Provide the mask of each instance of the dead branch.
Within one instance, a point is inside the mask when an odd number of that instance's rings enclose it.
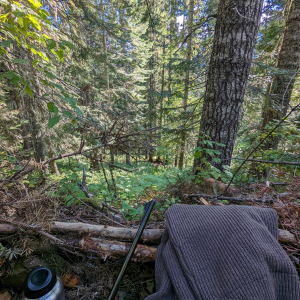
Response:
[[[292,195],[296,195],[294,194],[289,192],[285,192],[283,193],[279,193],[278,195],[280,198]],[[297,193],[299,194],[295,194],[298,196],[300,196],[300,193]]]
[[[82,150],[77,151],[72,153],[61,154],[55,157],[50,158],[40,163],[42,167],[49,163],[53,161],[73,156],[87,152],[106,146],[106,144],[102,144],[82,151]],[[18,171],[17,174],[18,172],[17,176],[15,173],[12,177],[12,178],[17,179],[28,174],[34,170],[35,168],[33,167],[31,167],[21,172]]]
[[[110,185],[109,184],[107,179],[106,172],[103,166],[102,160],[101,159],[100,163],[103,173],[105,179],[108,189],[109,193],[111,193]]]
[[[22,227],[26,229],[28,229],[38,233],[46,237],[56,243],[60,244],[64,244],[65,243],[61,240],[48,233],[43,230],[39,229],[42,227],[39,225],[37,226],[25,224],[20,222],[7,220],[2,218],[0,218],[0,221],[8,224],[1,224],[1,226],[4,225],[6,225],[7,229],[11,231],[11,227],[7,227],[7,225],[10,224],[10,225],[15,227],[15,231],[17,231],[17,226]],[[0,232],[1,234],[1,230]]]
[[[69,193],[79,202],[85,206],[93,210],[102,216],[110,221],[123,227],[124,227],[126,226],[117,221],[110,218],[103,213],[91,206],[86,203],[80,199],[75,196],[73,192],[69,189],[68,188]]]
[[[112,213],[120,215],[126,222],[126,219],[123,212],[120,211],[110,206],[104,201],[102,203],[103,207],[104,207],[111,211]]]
[[[83,174],[82,183],[78,183],[79,188],[82,190],[87,198],[92,198],[93,196],[93,195],[89,193],[88,188],[86,182],[86,178],[85,167],[83,167]]]
[[[58,222],[54,222],[51,226],[51,231],[58,232],[80,232],[92,234],[103,237],[108,238],[113,238],[123,240],[133,240],[136,234],[138,229],[123,228],[101,225],[93,225],[82,223],[72,223]],[[161,236],[164,229],[145,229],[142,235],[141,239],[145,242],[155,242],[160,241]]]
[[[58,232],[65,233],[70,232],[87,233],[107,238],[111,238],[123,240],[133,240],[136,234],[138,229],[123,228],[110,226],[100,225],[95,225],[87,224],[79,222],[75,223],[59,222],[53,222],[50,227],[50,232]],[[160,241],[164,229],[145,229],[142,235],[141,239],[145,242],[156,242]],[[10,224],[0,224],[0,235],[7,234],[11,234],[17,232],[17,226]],[[30,229],[38,230],[41,227],[37,225],[38,226],[31,226]],[[0,219],[1,222],[7,222],[6,220]]]
[[[247,199],[231,197],[219,196],[210,195],[200,194],[191,194],[189,195],[185,195],[185,197],[190,198],[193,200],[195,200],[192,198],[199,198],[201,197],[216,200],[224,200],[240,202],[258,202],[269,203],[273,203],[273,199]]]
[[[94,225],[82,223],[53,222],[50,227],[50,232],[61,233],[75,232],[82,233],[86,233],[92,235],[100,236],[104,238],[110,238],[122,240],[133,240],[136,234],[138,229],[123,228],[101,225]],[[143,233],[141,238],[144,242],[148,242],[155,243],[159,242],[164,231],[164,229],[145,229]],[[278,229],[278,241],[282,243],[293,243],[297,242],[295,235],[286,230]],[[17,225],[9,224],[0,224],[0,235],[4,235],[16,233],[18,229]],[[39,230],[40,225],[32,226],[27,225],[30,229]],[[5,220],[0,219],[1,222],[9,222]]]
[[[259,148],[261,144],[269,138],[272,134],[295,110],[297,110],[299,106],[300,108],[300,102],[298,105],[294,106],[286,116],[282,118],[278,124],[263,138],[260,139],[258,143],[254,148],[243,161],[239,167],[237,169],[233,175],[229,183],[228,184],[226,189],[223,194],[227,191],[233,181],[235,177],[242,167],[249,159],[254,152]]]
[[[9,178],[9,180],[12,180],[13,179],[19,174],[26,169],[26,168],[31,160],[32,159],[29,159],[21,170],[17,171],[14,175]]]
[[[107,164],[111,167],[123,170],[127,172],[133,172],[138,170],[138,168],[137,168],[130,170],[116,165],[108,162],[101,159],[94,158],[92,159],[106,164]],[[83,154],[85,155],[82,156],[84,156],[91,159],[91,156]]]
[[[79,243],[79,246],[86,250],[94,250],[98,252],[102,258],[102,259],[106,260],[107,257],[126,256],[131,247],[131,243],[120,242],[107,240],[88,237],[84,237]],[[133,261],[144,262],[154,261],[157,249],[157,248],[144,245],[137,245],[134,255],[132,259]]]
[[[265,160],[251,159],[247,159],[247,161],[258,162],[262,163],[279,164],[298,165],[297,166],[299,165],[300,167],[300,162],[296,162],[282,161],[271,161]],[[244,158],[233,157],[233,158],[230,159],[243,160],[244,160]]]
[[[289,184],[290,183],[282,182],[278,182],[272,183],[271,181],[270,186],[285,186]]]

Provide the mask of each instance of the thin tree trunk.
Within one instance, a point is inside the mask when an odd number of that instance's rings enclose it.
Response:
[[[114,154],[114,150],[111,146],[110,148],[110,153],[111,163],[114,164],[115,162]]]
[[[155,86],[154,79],[154,71],[153,73],[154,67],[154,62],[155,58],[154,57],[154,53],[153,54],[150,59],[149,64],[150,70],[151,70],[149,86],[149,97],[148,95],[149,101],[149,128],[150,128],[154,127],[155,121],[155,106],[154,87]],[[152,150],[149,150],[149,161],[153,161],[153,155]],[[152,47],[151,51],[154,52],[154,51],[154,47]]]
[[[104,28],[103,30],[102,37],[103,47],[105,58],[105,62],[104,60],[105,66],[105,71],[106,87],[108,95],[109,100],[110,99],[110,95],[109,88],[110,90],[109,83],[109,75],[107,63],[107,52],[106,37],[106,33]],[[102,19],[103,24],[105,19],[104,9],[103,0],[101,0],[101,5]]]
[[[126,154],[126,164],[130,166],[131,166],[131,159],[130,154]],[[129,141],[126,143],[128,148],[127,147],[126,152],[130,152],[130,141]],[[129,127],[127,123],[127,134],[129,134]]]
[[[285,74],[277,74],[273,77],[270,88],[269,95],[265,98],[264,102],[262,116],[263,117],[262,126],[263,130],[269,122],[273,122],[279,120],[286,115],[289,105],[295,81],[295,71],[299,70],[300,58],[300,0],[292,0],[286,19],[284,35],[280,51],[278,55],[276,66],[279,70],[289,72]],[[280,140],[280,136],[274,136],[267,140],[262,147],[264,150],[271,149],[276,149]]]
[[[91,153],[90,164],[90,168],[95,171],[99,171],[100,167],[99,165],[98,154],[99,149],[94,149]]]
[[[41,96],[39,77],[37,73],[35,68],[31,67],[30,71],[31,75],[34,79],[35,83],[34,88],[35,88],[35,92],[34,96],[28,104],[26,107],[30,117],[29,123],[30,121],[32,139],[33,143],[34,153],[35,158],[38,163],[43,162],[46,158],[46,149],[45,134],[43,133],[41,124],[42,122],[41,117],[42,111],[36,108],[41,106],[38,104],[39,98],[35,96],[35,94]],[[49,174],[48,165],[45,165],[44,170],[45,174]],[[32,62],[32,57],[29,53],[29,58]]]
[[[54,174],[59,175],[60,173],[58,167],[56,163],[56,161],[52,161],[51,163],[50,161],[51,174]],[[52,149],[50,147],[50,151],[49,149],[48,154],[49,158],[50,158],[54,157],[54,153]]]
[[[218,8],[213,45],[206,84],[206,88],[200,125],[200,137],[196,145],[201,147],[201,139],[207,139],[207,135],[213,142],[223,144],[224,146],[214,144],[214,148],[221,153],[215,156],[223,161],[212,164],[216,167],[222,170],[222,164],[230,165],[235,139],[244,98],[245,90],[251,65],[253,52],[257,35],[263,0],[220,0]],[[195,158],[193,172],[197,174],[197,169],[201,164],[201,158]]]
[[[17,108],[19,112],[19,117],[21,125],[21,133],[23,140],[23,148],[24,150],[28,150],[32,148],[29,137],[29,128],[28,124],[24,124],[22,121],[26,119],[25,113],[26,111],[25,109],[26,105],[25,103],[28,97],[27,95],[22,97],[17,95],[16,92],[13,92],[11,96],[12,100],[16,102]]]
[[[192,43],[192,35],[194,4],[194,0],[190,0],[189,7],[189,14],[187,26],[188,30],[187,48],[186,57],[186,61],[190,61],[191,57]],[[183,167],[184,161],[184,157],[186,138],[187,133],[186,132],[185,128],[183,128],[180,145],[180,147],[179,168],[182,169]],[[185,80],[185,87],[184,92],[183,107],[185,114],[187,110],[189,91],[189,70],[186,71]]]
[[[165,76],[165,65],[163,64],[161,75],[161,87],[160,104],[160,111],[159,126],[162,127],[163,121],[163,104],[164,94]],[[164,60],[165,50],[165,40],[164,38],[163,45],[163,58]]]

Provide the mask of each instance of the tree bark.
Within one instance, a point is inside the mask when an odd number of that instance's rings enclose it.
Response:
[[[105,238],[110,238],[128,241],[132,241],[137,233],[138,229],[134,229],[121,227],[117,227],[102,225],[95,225],[78,222],[77,223],[65,222],[56,222],[56,221],[51,224],[50,229],[51,232],[56,233],[80,232],[98,236]],[[160,241],[164,229],[144,229],[141,239],[144,242],[149,242],[156,243]],[[10,234],[15,232],[18,230],[17,226],[9,224],[0,224],[0,234]],[[35,228],[38,229],[42,226],[36,224]]]
[[[91,170],[98,171],[99,171],[100,168],[99,163],[98,155],[99,149],[95,149],[91,152],[90,165]]]
[[[257,35],[263,0],[220,0],[218,8],[212,52],[209,66],[201,120],[200,125],[200,137],[196,145],[201,147],[201,136],[207,139],[206,134],[214,142],[223,144],[224,146],[213,145],[221,153],[215,156],[222,159],[230,158],[224,164],[230,165],[232,154],[240,116],[248,77],[251,65],[253,52]],[[193,171],[195,175],[201,163],[201,158],[195,158]],[[222,169],[222,163],[214,163],[212,164],[217,168]]]
[[[58,167],[56,163],[56,161],[52,161],[51,163],[50,161],[51,174],[55,174],[59,175],[60,173]],[[48,152],[49,158],[50,158],[54,157],[54,153],[52,149],[50,148]]]
[[[194,4],[194,0],[190,0],[189,7],[189,14],[187,26],[188,30],[187,46],[186,59],[188,61],[190,61],[191,57],[192,49],[192,40],[193,20]],[[181,170],[183,167],[184,161],[184,157],[186,138],[187,133],[185,129],[186,128],[183,128],[180,145],[179,167]],[[187,110],[189,91],[189,70],[187,70],[185,76],[185,87],[184,92],[183,107],[185,114]]]
[[[127,165],[131,166],[132,164],[131,163],[130,150],[130,142],[129,140],[126,144],[127,147],[126,152],[127,152],[126,155],[126,165]],[[127,134],[131,133],[130,132],[129,127],[129,123],[127,119],[126,124],[127,130]],[[126,103],[128,99],[127,94],[126,93]]]
[[[102,258],[102,259],[106,260],[107,257],[126,256],[130,249],[132,244],[130,243],[113,241],[94,238],[88,237],[84,237],[79,243],[80,247],[87,250],[94,250],[98,251]],[[155,257],[157,248],[144,245],[137,245],[132,260],[139,262],[144,262],[155,261]]]
[[[102,38],[104,54],[105,56],[105,62],[104,60],[105,66],[105,71],[106,87],[108,95],[108,99],[110,99],[110,93],[109,88],[110,90],[109,81],[109,75],[107,63],[107,54],[106,37],[106,33],[104,27],[103,29]],[[104,0],[101,0],[101,5],[102,21],[104,25],[105,19],[104,8],[103,1]]]
[[[263,119],[262,124],[262,129],[264,129],[269,122],[273,122],[279,120],[286,115],[289,105],[295,81],[295,71],[299,70],[300,58],[300,0],[294,0],[291,4],[287,15],[283,40],[277,59],[276,66],[281,72],[284,71],[288,73],[276,74],[272,79],[269,94],[265,99],[264,102],[262,114]],[[263,150],[272,149],[276,149],[280,140],[280,136],[269,137],[262,146]]]
[[[101,225],[94,225],[83,223],[76,223],[56,222],[51,223],[50,231],[52,232],[67,233],[71,232],[84,233],[88,233],[89,235],[93,235],[100,236],[106,238],[113,238],[115,239],[133,241],[138,229],[123,228]],[[141,239],[145,242],[158,243],[161,239],[164,229],[145,229],[142,235]],[[286,230],[278,229],[278,241],[282,243],[289,242],[294,243],[298,241],[295,235]],[[4,235],[11,234],[18,232],[18,226],[10,224],[0,224],[0,235]],[[37,229],[41,228],[41,225],[37,225],[33,227],[37,230]]]
[[[114,152],[114,148],[112,147],[110,147],[110,156],[111,164],[114,164],[115,162]]]

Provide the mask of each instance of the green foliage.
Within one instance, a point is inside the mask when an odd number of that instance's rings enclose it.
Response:
[[[169,183],[174,184],[177,180],[177,170],[175,171],[173,167],[157,168],[151,164],[147,163],[138,163],[139,170],[133,173],[129,173],[122,170],[114,169],[114,177],[118,195],[121,200],[115,199],[114,204],[124,212],[125,216],[129,219],[139,220],[143,212],[143,207],[139,203],[139,198],[147,196],[147,190],[150,188],[155,198],[155,191],[163,191]],[[108,177],[108,182],[110,186],[111,192],[109,192],[105,179],[102,172],[94,172],[89,170],[84,161],[81,162],[71,159],[72,167],[65,163],[58,163],[62,175],[51,175],[52,178],[59,181],[60,188],[54,196],[58,196],[63,197],[67,205],[78,204],[76,198],[85,201],[89,201],[80,189],[78,185],[82,179],[82,172],[83,166],[86,166],[87,172],[87,183],[89,192],[93,195],[93,207],[98,203],[100,208],[102,201],[110,202],[114,195],[114,191],[112,179]],[[160,211],[167,209],[173,203],[178,199],[167,199],[163,206],[160,206]],[[182,171],[178,171],[181,176],[186,173]],[[109,174],[109,169],[105,166],[107,174]],[[117,164],[125,167],[127,166],[119,163]],[[75,197],[70,194],[69,190],[73,193]],[[150,201],[152,196],[146,200]]]
[[[213,148],[217,146],[221,147],[225,146],[221,143],[217,143],[213,141],[207,136],[203,135],[199,142],[199,146],[195,148],[194,158],[200,158],[200,163],[201,167],[197,168],[198,172],[194,182],[198,183],[202,183],[206,178],[212,177],[216,179],[219,179],[224,182],[228,181],[232,177],[232,173],[229,170],[229,166],[223,165],[222,168],[223,170],[221,171],[213,166],[210,161],[213,161],[220,164],[221,160],[216,157],[221,152]]]

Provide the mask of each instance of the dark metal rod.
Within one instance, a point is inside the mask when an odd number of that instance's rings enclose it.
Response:
[[[150,215],[155,203],[155,200],[151,200],[149,207],[144,216],[141,224],[138,230],[132,245],[129,251],[125,261],[120,272],[111,292],[109,297],[108,300],[114,300],[118,290],[118,287],[125,273],[129,263],[133,255],[143,231]]]

